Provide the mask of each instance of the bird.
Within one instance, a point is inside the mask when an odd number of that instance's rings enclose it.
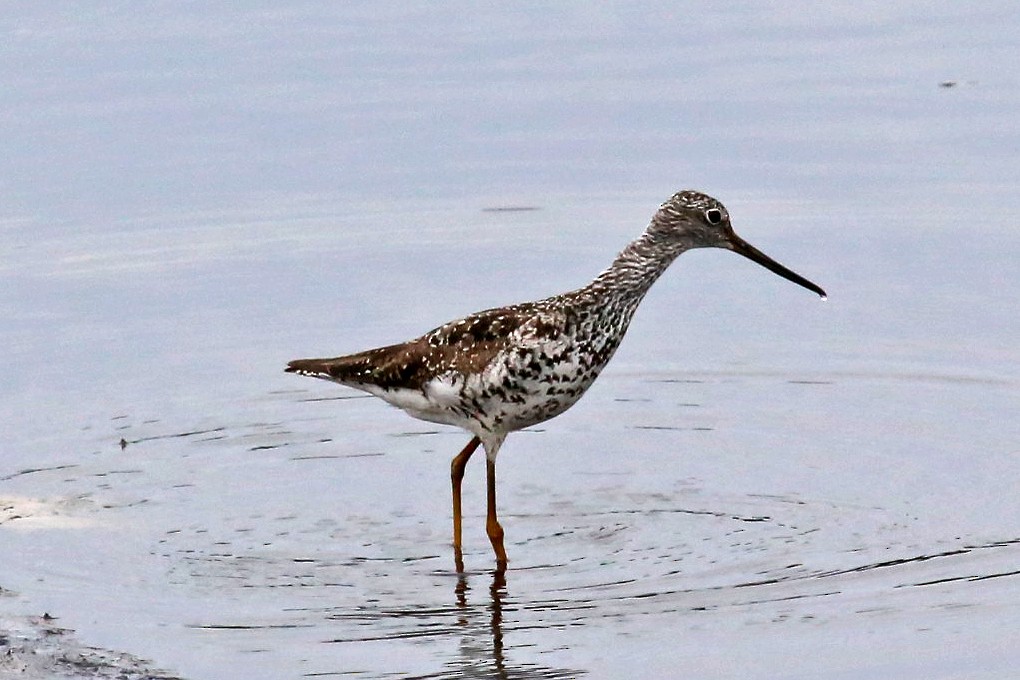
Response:
[[[734,232],[728,210],[716,199],[698,191],[682,189],[660,205],[644,232],[624,248],[607,268],[581,288],[547,298],[480,311],[442,325],[413,340],[332,358],[299,359],[288,362],[286,372],[327,380],[371,394],[421,420],[455,426],[473,436],[451,462],[454,561],[458,572],[463,572],[461,483],[466,464],[480,444],[486,459],[486,531],[499,569],[505,569],[508,561],[496,504],[496,457],[509,433],[552,419],[573,406],[590,387],[616,352],[641,301],[654,283],[681,253],[698,248],[722,248],[739,254],[826,299],[825,290],[754,248]]]

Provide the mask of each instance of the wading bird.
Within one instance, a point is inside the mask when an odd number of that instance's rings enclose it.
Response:
[[[825,298],[824,290],[768,257],[735,234],[726,208],[716,199],[692,190],[679,191],[659,207],[646,230],[617,256],[610,266],[583,288],[545,299],[481,311],[443,325],[407,342],[333,358],[291,360],[286,371],[336,382],[372,394],[422,420],[457,426],[474,436],[451,462],[453,502],[453,545],[458,572],[463,570],[461,539],[461,482],[466,463],[480,444],[485,448],[487,471],[487,531],[499,568],[505,568],[504,532],[497,518],[495,465],[498,452],[508,433],[554,418],[575,404],[599,375],[617,349],[638,306],[653,283],[680,254],[693,248],[718,247],[738,253]]]

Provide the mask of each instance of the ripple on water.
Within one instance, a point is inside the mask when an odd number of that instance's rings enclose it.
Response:
[[[312,675],[363,669],[366,675],[385,676],[403,667],[411,677],[576,678],[604,647],[665,629],[728,634],[763,625],[835,626],[851,617],[898,617],[927,620],[937,613],[985,607],[1002,600],[1020,572],[1020,539],[1001,521],[979,534],[919,523],[917,517],[936,508],[903,493],[901,483],[929,470],[921,465],[838,479],[875,487],[891,474],[894,482],[860,501],[833,500],[831,474],[786,481],[794,466],[836,466],[868,452],[853,439],[841,450],[797,454],[791,422],[768,424],[841,390],[862,403],[876,399],[865,387],[880,385],[884,398],[893,392],[887,379],[832,376],[804,382],[779,376],[730,376],[723,380],[637,382],[634,399],[606,397],[588,402],[590,433],[568,423],[541,435],[541,476],[529,468],[501,490],[511,567],[505,574],[484,569],[492,560],[483,536],[468,541],[467,573],[452,572],[445,469],[422,491],[416,475],[462,443],[463,435],[370,420],[390,413],[358,400],[341,421],[328,404],[310,412],[305,390],[273,395],[264,418],[250,415],[251,404],[217,421],[174,427],[169,420],[118,415],[101,451],[72,464],[38,466],[8,473],[9,485],[31,480],[79,502],[55,504],[60,514],[154,533],[154,554],[165,566],[158,597],[178,600],[190,626],[243,649],[292,649],[297,641],[330,651],[314,658]],[[773,390],[788,385],[782,405],[762,404],[758,421],[729,423],[714,404],[754,388]],[[875,419],[861,438],[881,438],[885,449],[916,436],[892,416],[886,432]],[[571,446],[607,448],[598,467],[570,464]],[[950,380],[930,383],[980,400],[988,386],[976,381]],[[768,446],[769,436],[783,442],[782,456],[748,456],[747,451]],[[738,483],[714,475],[750,464],[759,468]],[[777,493],[766,483],[771,473],[796,492]],[[813,423],[815,440],[832,431],[832,423]],[[465,523],[481,527],[478,504]],[[891,380],[912,392],[917,382]],[[544,458],[546,449],[559,449],[557,458]],[[926,426],[942,424],[935,411]],[[425,657],[403,658],[410,648]],[[195,600],[210,603],[195,613]],[[527,458],[524,444],[514,454]]]
[[[434,549],[424,551],[412,524],[361,522],[296,526],[285,536],[264,534],[272,521],[259,526],[239,545],[209,549],[207,535],[178,533],[172,542],[174,570],[196,585],[257,590],[289,589],[314,596],[314,604],[287,608],[272,626],[313,626],[322,643],[341,645],[415,641],[440,645],[447,660],[443,670],[415,677],[444,678],[512,670],[511,678],[574,678],[583,671],[557,661],[573,657],[551,641],[558,638],[569,649],[571,637],[548,638],[547,632],[610,630],[635,634],[661,626],[721,628],[796,620],[822,626],[848,615],[968,606],[958,589],[914,596],[918,590],[956,582],[975,583],[1016,576],[1020,538],[976,543],[953,539],[920,551],[906,546],[895,529],[903,518],[883,509],[769,494],[727,497],[687,491],[683,506],[662,495],[601,489],[581,505],[568,499],[548,498],[555,511],[506,515],[520,539],[512,544],[513,567],[504,573],[481,570],[458,574],[449,569],[450,555],[433,553],[445,541],[431,534],[426,542]],[[471,564],[487,564],[488,551],[479,549],[465,555]],[[265,541],[260,549],[248,550],[253,539]]]

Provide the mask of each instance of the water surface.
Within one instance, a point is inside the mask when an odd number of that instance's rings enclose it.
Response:
[[[484,10],[452,3],[430,10],[294,3],[245,9],[28,6],[4,13],[5,143],[1,173],[4,449],[0,453],[0,606],[7,631],[46,611],[83,646],[122,651],[186,678],[379,677],[559,678],[686,675],[708,678],[1009,677],[1016,665],[1020,376],[1015,309],[1018,281],[1015,20],[1006,2],[956,9],[926,5],[796,7],[773,13],[732,3],[696,15],[653,3],[627,12],[567,4],[555,9]],[[586,283],[642,228],[660,201],[687,185],[720,197],[744,238],[830,291],[828,302],[721,250],[687,253],[650,292],[614,362],[581,403],[558,419],[510,437],[499,459],[500,499],[511,569],[495,575],[484,531],[483,465],[470,465],[465,485],[467,573],[452,570],[447,464],[467,435],[413,419],[354,392],[281,373],[286,359],[352,351],[405,339],[472,310],[548,295]]]

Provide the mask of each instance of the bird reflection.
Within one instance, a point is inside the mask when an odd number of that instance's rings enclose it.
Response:
[[[489,589],[489,600],[485,608],[488,615],[488,624],[489,640],[478,640],[476,635],[466,635],[461,641],[461,651],[465,660],[479,671],[488,670],[477,677],[509,678],[504,657],[502,624],[503,620],[503,601],[506,594],[506,568],[497,568],[492,573],[492,579]],[[454,590],[457,607],[460,611],[458,625],[469,630],[473,628],[479,613],[478,608],[470,605],[468,597],[470,589],[468,574],[461,569],[457,575],[457,582]],[[487,645],[479,645],[479,642],[491,642]]]
[[[508,599],[506,568],[497,567],[491,574],[487,597],[480,602],[473,602],[472,595],[478,592],[472,590],[472,575],[462,569],[458,570],[454,590],[455,606],[458,612],[456,624],[461,634],[458,659],[450,662],[448,671],[429,677],[438,678],[470,678],[500,680],[557,680],[582,676],[585,671],[549,668],[530,663],[515,665],[507,658],[504,642],[504,607]]]
[[[469,572],[462,569],[456,571],[452,604],[439,605],[434,600],[426,604],[401,604],[380,608],[363,605],[350,612],[335,613],[330,618],[338,621],[349,620],[373,627],[382,626],[371,634],[331,638],[330,644],[380,640],[415,640],[428,639],[448,642],[441,647],[448,651],[451,642],[455,645],[455,652],[444,651],[443,667],[437,672],[400,676],[415,679],[451,680],[464,678],[494,680],[562,680],[584,676],[584,670],[547,667],[534,663],[548,647],[536,643],[535,634],[556,628],[530,618],[535,613],[510,597],[506,568],[498,568],[491,572]],[[515,649],[518,655],[523,655],[528,661],[512,661]],[[436,572],[436,576],[445,576],[451,572]],[[556,650],[564,650],[561,638]],[[517,647],[512,641],[516,635]]]

